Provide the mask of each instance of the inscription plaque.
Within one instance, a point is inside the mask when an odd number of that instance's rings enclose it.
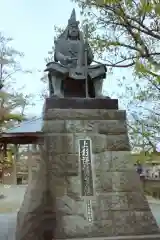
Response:
[[[81,196],[85,197],[89,197],[94,195],[93,179],[92,166],[92,144],[91,139],[80,139],[79,142],[79,152],[80,166],[81,184]]]
[[[87,200],[86,207],[87,219],[91,224],[93,221],[93,214],[92,205],[92,201],[91,200]]]

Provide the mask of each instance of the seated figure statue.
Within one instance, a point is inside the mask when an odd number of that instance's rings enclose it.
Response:
[[[50,96],[61,97],[59,98],[68,97],[86,97],[86,93],[89,98],[97,98],[102,97],[102,90],[103,80],[106,76],[106,68],[104,64],[100,64],[90,65],[93,61],[94,57],[89,44],[84,41],[83,35],[78,26],[79,22],[76,19],[75,10],[73,9],[70,19],[68,21],[68,25],[64,31],[59,37],[55,43],[54,62],[49,62],[45,71],[48,71],[49,86],[50,92]]]

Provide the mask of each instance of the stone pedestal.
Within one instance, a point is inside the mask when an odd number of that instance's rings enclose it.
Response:
[[[25,195],[24,201],[18,214],[17,225],[16,240],[63,239],[77,238],[114,239],[128,239],[132,240],[139,239],[160,239],[159,229],[149,207],[142,188],[139,177],[134,168],[130,156],[130,149],[126,124],[126,112],[121,110],[117,110],[117,104],[115,100],[99,99],[89,99],[85,100],[69,99],[71,105],[65,106],[63,101],[68,99],[59,100],[60,109],[58,106],[58,100],[48,99],[44,109],[43,141],[41,144],[41,158],[39,172],[29,185]],[[81,196],[81,182],[79,164],[79,139],[85,139],[85,137],[92,140],[92,164],[94,195],[87,198]],[[106,109],[107,103],[110,109]]]

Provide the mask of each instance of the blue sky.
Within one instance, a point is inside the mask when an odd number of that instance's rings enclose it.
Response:
[[[39,72],[33,71],[33,74],[29,75],[25,75],[19,74],[16,75],[16,87],[20,87],[25,85],[25,89],[23,91],[37,95],[36,100],[36,105],[35,109],[29,109],[29,112],[32,114],[40,115],[42,107],[43,101],[39,101],[38,94],[42,89],[43,85],[40,81],[40,77],[41,77],[45,68],[45,63],[44,59],[53,44],[54,30],[54,25],[62,26],[66,25],[71,12],[73,7],[76,7],[77,17],[81,22],[82,19],[79,13],[78,7],[69,0],[63,0],[59,1],[55,0],[16,0],[12,1],[8,0],[1,0],[1,9],[0,20],[1,26],[0,31],[4,32],[4,34],[13,38],[14,38],[13,45],[17,50],[24,52],[25,56],[21,62],[23,67],[34,70],[39,69],[43,71]],[[127,73],[128,77],[130,77],[126,70],[118,69],[114,71],[114,75],[108,75],[104,85],[104,90],[111,94],[114,92],[113,96],[117,96],[118,91],[120,91],[116,86],[117,82],[117,78],[120,78]]]

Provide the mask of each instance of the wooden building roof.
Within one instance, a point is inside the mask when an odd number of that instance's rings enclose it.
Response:
[[[28,121],[24,121],[19,124],[16,126],[7,130],[1,134],[0,138],[0,142],[3,143],[24,144],[28,144],[33,143],[37,141],[41,134],[42,123],[43,123],[42,117],[34,119]]]

